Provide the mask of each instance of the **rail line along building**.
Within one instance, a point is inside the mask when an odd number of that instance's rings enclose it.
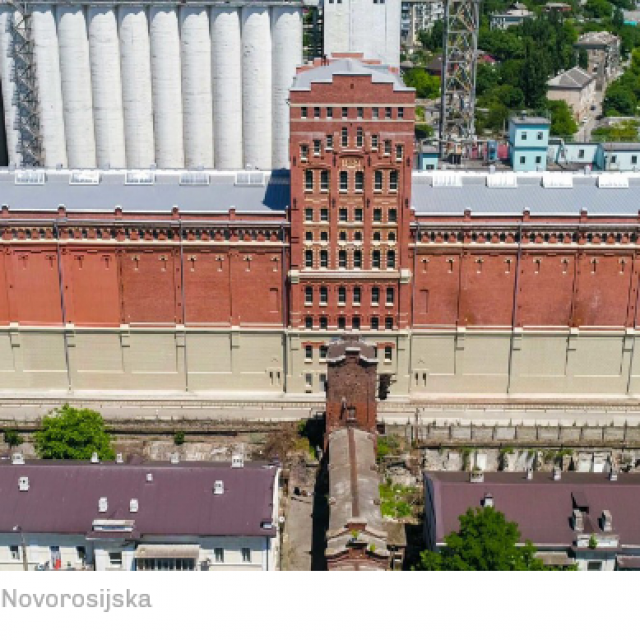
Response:
[[[326,343],[331,337],[353,328],[378,347],[378,374],[393,375],[395,397],[464,396],[634,396],[640,391],[640,363],[636,340],[639,265],[640,179],[632,174],[603,173],[411,172],[414,95],[385,67],[354,58],[301,68],[291,92],[290,172],[241,171],[0,170],[0,365],[4,392],[74,391],[229,393],[247,399],[258,393],[289,397],[306,393],[322,397],[326,372]]]

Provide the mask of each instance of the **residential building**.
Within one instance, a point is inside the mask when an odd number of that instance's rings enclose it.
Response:
[[[0,570],[10,571],[37,570],[81,570],[114,571],[274,570],[278,568],[279,467],[257,463],[244,463],[242,456],[235,455],[231,463],[190,463],[173,460],[168,464],[153,463],[25,461],[20,454],[14,454],[13,459],[0,461]]]
[[[558,138],[548,140],[549,144],[547,152],[548,163],[557,165],[564,168],[578,168],[588,166],[595,167],[596,155],[599,147],[599,143],[568,142]]]
[[[459,529],[459,517],[469,509],[492,507],[518,525],[522,543],[528,540],[537,548],[537,556],[548,566],[567,567],[575,564],[580,571],[640,570],[640,476],[632,473],[593,473],[561,472],[557,469],[553,472],[441,472],[424,473],[425,505],[424,535],[427,548],[441,551],[446,545],[445,536]]]
[[[597,91],[603,91],[611,81],[615,79],[620,72],[620,51],[621,41],[620,37],[604,30],[603,32],[589,32],[580,36],[575,46],[577,50],[586,50],[588,57],[588,71],[596,77],[596,87]]]
[[[523,4],[517,2],[512,4],[508,10],[502,13],[492,14],[490,17],[490,29],[506,29],[510,27],[521,25],[526,20],[535,16],[536,15]]]
[[[600,144],[597,150],[594,163],[597,168],[603,171],[637,171],[640,167],[640,143],[609,142]]]
[[[575,67],[562,73],[548,81],[547,86],[547,98],[550,100],[561,100],[566,102],[571,109],[574,117],[579,121],[588,116],[591,106],[595,104],[596,82],[594,76],[579,67]]]
[[[402,40],[404,44],[410,47],[419,44],[418,36],[421,31],[430,31],[436,22],[444,20],[444,3],[440,0],[433,0],[429,1],[421,0],[406,0],[402,2]]]
[[[523,115],[510,118],[509,123],[509,157],[514,171],[542,171],[546,169],[547,156],[546,151],[548,145],[550,122],[547,118]]]

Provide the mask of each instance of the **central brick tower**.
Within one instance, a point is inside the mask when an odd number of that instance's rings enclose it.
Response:
[[[293,329],[309,330],[387,332],[405,329],[410,321],[411,272],[408,252],[414,124],[415,90],[405,87],[390,67],[350,57],[320,60],[312,66],[300,69],[290,93],[291,237],[291,272],[290,324]]]

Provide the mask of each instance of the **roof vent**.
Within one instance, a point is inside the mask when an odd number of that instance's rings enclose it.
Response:
[[[201,172],[197,171],[187,171],[180,174],[179,182],[180,186],[208,186],[210,181],[210,177],[208,173]]]
[[[618,473],[616,468],[612,467],[609,473],[609,480],[613,482],[617,481],[618,479]]]
[[[231,466],[233,468],[240,468],[244,467],[244,458],[242,454],[243,453],[236,453],[232,455],[232,459]]]
[[[235,186],[263,186],[265,183],[265,175],[263,172],[253,171],[241,171],[236,173],[235,182]]]
[[[433,175],[433,179],[432,183],[433,187],[462,187],[462,175],[457,172],[435,172]]]
[[[137,513],[139,509],[139,503],[137,499],[131,499],[130,502],[129,511],[132,513]]]
[[[526,479],[530,481],[533,480],[533,470],[530,466],[528,469],[527,467]]]
[[[12,454],[11,460],[12,464],[17,465],[24,465],[25,463],[24,456],[21,452],[17,452]]]
[[[471,471],[470,476],[470,482],[473,483],[483,483],[484,481],[484,471],[476,467]]]
[[[19,170],[15,172],[14,180],[14,184],[19,185],[44,185],[46,181],[46,173],[42,170],[37,170],[27,169],[25,170]]]
[[[573,175],[568,173],[555,172],[551,173],[545,173],[542,178],[542,186],[545,188],[573,188]]]
[[[213,489],[214,495],[223,495],[224,493],[224,482],[221,480],[216,480],[214,483],[214,487]]]
[[[151,473],[147,473],[146,476],[146,482],[149,483],[153,482],[153,474]]]
[[[72,171],[70,175],[69,184],[72,185],[83,185],[87,186],[98,185],[100,184],[100,171],[96,170],[79,170],[77,171]]]
[[[150,170],[134,170],[132,171],[127,171],[125,177],[125,185],[153,185],[155,182],[155,175],[154,171]]]
[[[108,502],[107,497],[103,497],[99,498],[98,506],[98,510],[100,513],[104,513],[107,511],[108,507]]]
[[[578,509],[573,509],[573,515],[572,522],[574,530],[581,533],[584,529],[584,517],[582,512]]]
[[[100,462],[99,457],[97,452],[93,452],[91,456],[90,462],[93,464],[97,464]]]
[[[561,480],[561,469],[558,467],[554,467],[553,474],[553,479],[554,481],[558,481]]]
[[[483,502],[483,506],[486,507],[494,507],[494,499],[492,495],[493,494],[487,493],[484,495]]]
[[[117,453],[116,456],[116,464],[123,464],[124,462],[124,458],[122,453]]]
[[[173,452],[170,457],[170,460],[171,464],[175,465],[179,463],[180,461],[179,453],[177,452]]]
[[[273,521],[271,520],[265,520],[261,522],[261,528],[267,530],[269,530],[273,528]]]
[[[26,476],[24,476],[19,478],[19,490],[22,491],[28,491],[29,489],[29,478]]]
[[[603,532],[607,533],[611,533],[613,531],[612,520],[612,516],[610,510],[603,510],[601,519]]]
[[[629,188],[629,182],[628,177],[620,173],[604,173],[606,174],[599,175],[597,179],[597,184],[598,188],[609,188],[622,189]]]
[[[517,188],[518,185],[516,173],[512,172],[501,172],[499,173],[492,173],[486,176],[486,186],[489,188]]]

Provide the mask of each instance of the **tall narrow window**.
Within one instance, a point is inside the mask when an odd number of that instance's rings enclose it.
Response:
[[[354,221],[357,222],[363,222],[363,210],[360,208],[356,208],[354,211]]]
[[[372,119],[378,119],[379,117],[379,107],[373,107],[372,110]]]
[[[378,330],[379,328],[379,318],[375,316],[371,317],[370,325],[372,330]]]
[[[305,251],[305,267],[308,268],[312,268],[313,266],[313,252],[312,250],[309,250]]]
[[[305,328],[308,329],[312,329],[313,327],[313,319],[311,316],[307,316],[306,318],[305,316]]]
[[[374,190],[377,191],[382,191],[383,185],[383,172],[379,170],[376,170],[374,174]]]
[[[333,135],[327,135],[326,138],[326,150],[329,151],[333,150]]]
[[[364,114],[364,110],[363,107],[357,107],[357,117],[358,119],[362,119]]]
[[[385,329],[388,330],[392,330],[393,328],[393,318],[391,317],[386,317],[385,320]]]
[[[357,305],[361,304],[361,288],[359,287],[354,287],[353,292],[353,303]]]
[[[376,208],[373,212],[373,221],[378,223],[382,221],[382,209]]]
[[[333,108],[331,107],[327,107],[326,112],[326,117],[329,119],[333,118]]]
[[[339,268],[346,268],[347,266],[347,254],[345,250],[340,250],[339,253],[338,260],[339,264]]]
[[[304,107],[301,107],[301,118],[307,118],[308,113],[308,109],[306,106],[302,106]]]
[[[396,263],[395,255],[395,251],[391,250],[387,252],[387,268],[390,269],[395,269]]]
[[[388,222],[393,223],[397,222],[397,210],[395,209],[389,209],[388,212],[387,219],[388,217]]]
[[[389,190],[392,191],[397,191],[398,187],[398,173],[395,169],[390,172],[389,181]]]
[[[317,107],[314,107],[314,117],[315,119],[319,119],[321,115],[321,110],[319,106],[315,106]]]
[[[392,108],[390,107],[385,107],[385,118],[387,119],[391,119],[392,117]]]
[[[342,117],[343,119],[347,119],[348,117],[348,107],[342,107]]]
[[[312,222],[313,220],[313,209],[311,208],[306,208],[305,211],[305,221],[308,222]]]
[[[314,155],[315,156],[319,156],[321,151],[321,141],[317,139],[313,141]]]
[[[391,149],[392,145],[390,140],[385,140],[384,145],[384,154],[386,155],[390,155],[391,153]]]
[[[308,168],[305,172],[305,190],[308,191],[313,191],[313,171],[309,169]]]
[[[398,107],[397,111],[397,115],[398,119],[403,119],[404,117],[404,108],[402,107]]]
[[[389,287],[386,291],[386,303],[389,304],[393,304],[394,302],[395,292],[393,288]]]
[[[360,328],[360,318],[356,316],[352,318],[352,328],[355,330],[359,330]]]
[[[320,329],[325,330],[328,328],[328,322],[327,317],[323,316],[321,317],[320,318],[320,323],[319,321],[320,327]]]
[[[321,191],[328,191],[329,189],[329,171],[327,170],[322,170],[321,173],[320,187]]]
[[[377,305],[379,304],[380,296],[380,291],[379,287],[373,287],[371,291],[371,301],[373,305]]]
[[[313,288],[311,287],[306,287],[305,290],[305,303],[310,304],[314,303],[313,302]]]
[[[338,292],[338,300],[339,304],[346,304],[346,288],[344,287],[339,287]]]
[[[384,348],[384,361],[389,363],[392,362],[392,349],[389,345]]]
[[[403,157],[403,147],[400,145],[396,145],[396,158],[397,160],[401,160]]]
[[[374,250],[372,253],[372,268],[375,269],[379,269],[381,265],[381,252],[378,250]]]
[[[348,220],[348,210],[345,208],[341,208],[339,211],[339,221],[342,222],[347,222]]]
[[[343,330],[346,328],[346,321],[345,317],[339,317],[338,320],[338,329]]]
[[[308,159],[308,145],[305,144],[300,146],[300,153],[301,161],[306,162]]]
[[[363,147],[364,137],[362,128],[358,128],[357,130],[356,137],[356,145],[359,149]]]
[[[320,303],[324,305],[326,305],[328,301],[328,291],[327,287],[321,287],[320,290]]]
[[[340,191],[342,191],[346,192],[348,189],[348,175],[347,171],[341,171],[340,174]]]
[[[328,268],[328,253],[325,249],[320,252],[320,267],[323,268]]]
[[[378,139],[379,141],[378,135],[372,135],[371,138],[371,147],[373,151],[377,151],[378,149]]]
[[[362,266],[362,254],[360,250],[356,250],[353,254],[353,264],[354,268],[360,269]]]
[[[312,346],[308,345],[306,346],[305,347],[305,360],[308,361],[312,361],[313,359],[313,350]]]
[[[355,174],[355,190],[358,191],[362,191],[364,188],[364,172],[358,170]]]
[[[326,208],[322,208],[320,211],[320,220],[323,222],[328,222],[329,220],[329,210]]]
[[[344,148],[348,146],[348,131],[346,127],[341,129],[341,144]]]

